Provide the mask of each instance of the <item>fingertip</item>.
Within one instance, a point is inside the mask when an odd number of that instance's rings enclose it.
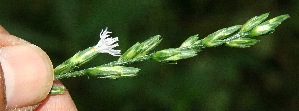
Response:
[[[64,91],[66,92],[63,94],[54,95],[50,95],[44,100],[42,102],[36,110],[37,111],[43,111],[47,110],[52,111],[67,111],[65,110],[72,111],[77,111],[77,109],[68,91]],[[54,81],[54,85],[62,85],[60,81]]]
[[[9,34],[8,30],[7,32],[0,24],[0,34]]]

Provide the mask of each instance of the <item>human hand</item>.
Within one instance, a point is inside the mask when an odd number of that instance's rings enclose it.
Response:
[[[15,36],[11,35],[0,25],[0,111],[9,110],[18,109],[16,110],[34,109],[38,111],[49,110],[58,111],[63,110],[77,110],[74,103],[71,98],[68,92],[66,90],[65,94],[59,95],[49,95],[49,92],[53,84],[54,76],[52,63],[47,55],[43,50],[36,46]],[[60,81],[54,81],[54,84],[62,85]]]

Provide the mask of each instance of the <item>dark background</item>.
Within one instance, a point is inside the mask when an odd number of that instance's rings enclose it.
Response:
[[[27,40],[40,47],[47,52],[55,67],[78,51],[94,45],[98,42],[100,30],[109,27],[113,37],[118,36],[120,46],[116,48],[124,51],[137,42],[141,42],[150,37],[158,34],[162,36],[163,40],[156,50],[179,46],[182,42],[190,36],[197,34],[202,38],[215,31],[222,28],[244,23],[252,17],[263,13],[270,12],[270,18],[287,13],[292,17],[281,24],[273,34],[257,38],[262,41],[250,48],[243,49],[231,48],[224,46],[204,49],[199,55],[193,58],[179,61],[177,65],[165,64],[150,61],[129,65],[142,69],[137,77],[112,80],[83,77],[61,80],[66,86],[80,111],[105,110],[129,111],[134,110],[192,111],[196,110],[213,111],[280,111],[285,110],[294,111],[299,110],[299,58],[299,41],[298,37],[299,19],[299,0],[171,0],[70,0],[22,0],[17,2],[13,0],[0,0],[0,24],[12,34]],[[107,54],[102,54],[82,68],[100,65],[118,59]]]

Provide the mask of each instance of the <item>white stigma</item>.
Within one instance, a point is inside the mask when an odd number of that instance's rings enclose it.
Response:
[[[112,38],[107,38],[107,37],[111,36],[107,34],[113,33],[106,30],[108,29],[107,27],[104,31],[103,28],[100,34],[100,40],[96,46],[95,47],[99,53],[108,53],[114,56],[120,56],[121,52],[121,50],[114,50],[113,48],[117,47],[118,45],[119,47],[118,43],[114,43],[118,41],[118,37],[113,38],[111,37]]]

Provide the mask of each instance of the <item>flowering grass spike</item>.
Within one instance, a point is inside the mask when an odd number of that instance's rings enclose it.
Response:
[[[276,27],[280,25],[284,21],[289,18],[289,15],[281,15],[272,19],[265,21],[270,13],[266,13],[259,16],[255,16],[242,25],[237,25],[226,28],[221,29],[201,39],[196,35],[190,37],[182,43],[179,47],[175,48],[171,48],[165,49],[158,51],[151,52],[162,40],[159,34],[154,36],[145,41],[140,43],[138,42],[127,50],[122,56],[119,50],[112,49],[118,46],[118,37],[113,38],[109,38],[111,32],[109,32],[107,28],[101,31],[100,35],[100,39],[97,45],[88,48],[75,54],[75,55],[58,66],[54,69],[55,79],[62,79],[71,77],[86,76],[93,76],[101,78],[108,78],[113,79],[125,77],[131,77],[135,76],[139,72],[139,68],[130,67],[126,67],[126,65],[136,62],[141,62],[147,60],[153,60],[157,62],[170,63],[175,63],[179,60],[190,58],[196,56],[201,51],[205,48],[214,47],[219,46],[225,44],[226,46],[238,48],[247,48],[259,42],[256,38],[257,36],[261,36],[273,33]],[[89,61],[98,55],[100,53],[108,53],[114,56],[120,56],[118,60],[105,64],[94,67],[89,68],[80,70],[75,70],[80,66]],[[50,94],[63,94],[65,88],[60,86],[53,86]]]

